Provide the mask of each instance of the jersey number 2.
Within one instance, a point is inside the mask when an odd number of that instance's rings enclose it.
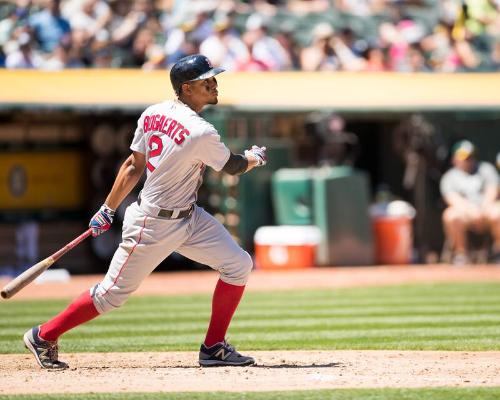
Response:
[[[160,155],[163,149],[163,143],[160,137],[156,136],[157,135],[152,135],[149,140],[148,147],[149,145],[149,151],[150,149],[147,165],[147,167],[150,172],[153,172],[156,168],[151,164],[149,160]]]

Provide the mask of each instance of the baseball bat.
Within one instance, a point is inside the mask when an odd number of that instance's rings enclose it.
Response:
[[[0,293],[2,298],[9,299],[34,280],[52,265],[56,261],[69,251],[78,245],[92,233],[91,227],[90,228],[70,242],[50,256],[39,262],[28,269],[4,286]]]

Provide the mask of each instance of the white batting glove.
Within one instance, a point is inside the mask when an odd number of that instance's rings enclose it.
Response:
[[[263,166],[267,164],[267,162],[266,147],[260,147],[255,145],[254,144],[250,150],[245,150],[245,156],[249,155],[257,160],[257,166]]]

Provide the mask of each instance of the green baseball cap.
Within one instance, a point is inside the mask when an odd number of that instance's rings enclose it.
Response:
[[[476,149],[475,145],[471,142],[467,140],[461,140],[454,145],[452,149],[453,158],[463,161],[475,155],[476,151]]]

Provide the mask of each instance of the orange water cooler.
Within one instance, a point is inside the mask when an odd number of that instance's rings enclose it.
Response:
[[[378,217],[373,220],[373,226],[375,239],[376,259],[378,264],[387,265],[402,265],[411,263],[413,243],[412,224],[412,219],[404,216],[393,217],[388,216]]]
[[[315,266],[316,251],[321,237],[321,231],[315,226],[285,226],[266,226],[258,228],[254,236],[255,252],[255,266],[259,269],[296,269],[309,268]]]

